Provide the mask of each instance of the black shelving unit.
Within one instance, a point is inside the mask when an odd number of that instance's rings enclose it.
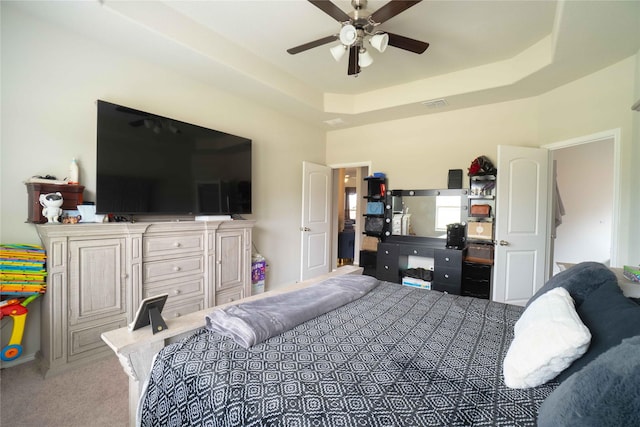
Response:
[[[462,267],[462,295],[490,299],[494,248],[496,187],[497,179],[496,174],[486,174],[484,175],[473,175],[469,177],[468,214],[467,222],[466,255]]]
[[[386,212],[389,210],[387,204],[387,181],[386,177],[375,177],[371,176],[364,179],[367,184],[367,193],[364,197],[366,204],[364,219],[364,235],[377,239],[379,244],[387,234],[390,226],[390,221]],[[369,250],[360,250],[360,264],[364,269],[363,273],[372,276],[376,276],[376,261],[377,251]]]

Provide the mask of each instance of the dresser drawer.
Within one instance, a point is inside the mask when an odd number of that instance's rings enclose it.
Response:
[[[385,243],[379,245],[377,254],[376,267],[376,278],[380,280],[398,283],[400,282],[399,267],[399,249],[398,245],[390,244],[383,244]]]
[[[433,271],[433,281],[438,283],[449,284],[461,284],[461,269],[438,268]]]
[[[174,279],[191,275],[200,274],[204,274],[204,261],[203,256],[194,256],[190,257],[176,258],[159,261],[143,262],[143,280],[145,284],[151,282]]]
[[[204,309],[204,301],[201,297],[200,299],[192,299],[171,304],[169,303],[164,307],[161,314],[162,314],[163,319],[168,320],[177,318],[187,314],[202,310]]]
[[[425,247],[417,245],[399,245],[399,255],[407,255],[412,256],[434,258],[434,249],[431,247]]]
[[[108,347],[104,343],[101,338],[102,333],[127,326],[127,320],[123,315],[119,318],[105,319],[95,322],[89,322],[81,327],[70,328],[68,337],[69,338],[68,361],[71,361],[91,356],[104,351],[108,351]]]
[[[240,299],[244,298],[244,289],[240,287],[229,289],[222,291],[216,293],[215,304],[216,306],[240,300]]]
[[[178,234],[172,234],[144,237],[143,242],[143,257],[146,258],[156,256],[178,254],[184,254],[196,251],[204,251],[204,233]]]
[[[461,293],[461,277],[462,273],[461,268],[455,268],[439,267],[439,266],[434,269],[433,276],[432,289],[458,295]]]
[[[462,259],[463,251],[459,250],[445,249],[435,249],[434,252],[434,266],[436,269],[444,267],[446,268],[448,267],[452,268],[461,269],[462,267]]]
[[[200,276],[192,279],[188,278],[176,281],[162,282],[152,282],[150,285],[144,285],[143,298],[147,298],[159,294],[166,293],[169,295],[168,302],[172,301],[179,298],[200,297],[204,296],[204,276]]]

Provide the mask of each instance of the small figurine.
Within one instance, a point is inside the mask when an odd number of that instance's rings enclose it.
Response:
[[[74,224],[78,223],[81,219],[82,218],[81,215],[76,215],[78,216],[64,216],[62,220],[63,224]]]
[[[61,207],[63,203],[63,198],[61,192],[55,192],[57,193],[41,194],[39,200],[41,205],[44,207],[42,211],[43,216],[47,218],[48,223],[59,223],[59,218],[63,211],[62,211]]]

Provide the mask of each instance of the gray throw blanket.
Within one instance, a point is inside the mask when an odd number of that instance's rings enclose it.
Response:
[[[260,343],[269,338],[289,330],[298,325],[360,298],[365,295],[379,284],[378,280],[370,276],[350,275],[334,277],[302,289],[261,299],[227,307],[222,309],[216,309],[205,317],[206,329],[231,338],[242,347],[247,348]]]

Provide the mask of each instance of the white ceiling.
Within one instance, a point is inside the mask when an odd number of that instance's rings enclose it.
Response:
[[[336,63],[328,52],[334,42],[294,55],[287,54],[286,49],[339,32],[340,24],[309,2],[302,0],[139,1],[30,1],[10,2],[3,0],[3,6],[9,3],[35,15],[129,53],[174,69],[328,129],[348,127],[378,121],[438,112],[536,95],[603,68],[640,51],[640,1],[543,1],[425,0],[384,23],[377,28],[430,43],[430,47],[422,56],[390,46],[383,54],[373,50],[374,63],[355,77],[347,75],[347,57]],[[369,0],[368,13],[386,4],[387,0]],[[422,102],[435,99],[446,99],[446,106],[430,107]],[[335,4],[346,12],[353,11],[349,1],[335,0]],[[341,122],[333,127],[323,122],[335,119]]]

